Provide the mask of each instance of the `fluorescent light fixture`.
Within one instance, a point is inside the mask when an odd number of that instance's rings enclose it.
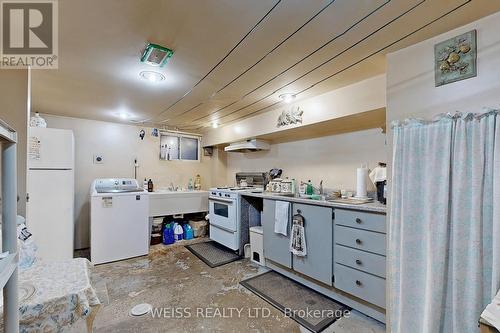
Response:
[[[294,99],[295,101],[296,95],[292,93],[291,93],[286,93],[279,95],[279,98],[286,103],[291,103]]]
[[[139,73],[139,76],[143,79],[150,82],[155,83],[165,80],[165,76],[162,74],[158,72],[152,71],[143,71]]]
[[[214,128],[218,128],[219,126],[219,124],[215,121],[213,122],[212,123],[212,127]]]

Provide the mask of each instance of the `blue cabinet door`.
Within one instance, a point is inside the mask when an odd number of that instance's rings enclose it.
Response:
[[[263,202],[263,214],[262,219],[264,250],[264,257],[288,268],[292,268],[292,256],[289,250],[290,220],[288,224],[288,237],[274,232],[275,213],[276,201],[274,200],[265,199]]]
[[[304,217],[304,221],[307,255],[303,257],[293,255],[293,269],[298,272],[331,286],[332,285],[333,269],[333,213],[332,208],[309,205],[301,204],[293,204],[293,214],[299,213]]]

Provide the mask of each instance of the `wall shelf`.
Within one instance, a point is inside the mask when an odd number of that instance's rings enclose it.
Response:
[[[4,304],[3,308],[4,332],[11,333],[19,333],[19,304],[18,299],[17,238],[17,155],[16,147],[17,135],[14,129],[0,119],[1,168],[1,194],[2,216],[2,251],[10,253],[6,257],[0,260],[0,284],[3,289]]]
[[[3,290],[3,288],[10,278],[17,267],[18,261],[17,263],[16,253],[9,253],[6,258],[0,259],[0,286]]]

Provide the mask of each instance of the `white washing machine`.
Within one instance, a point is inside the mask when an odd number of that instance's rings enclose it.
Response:
[[[90,192],[91,210],[91,224],[90,228],[91,248],[91,261],[95,264],[99,264],[145,255],[149,253],[149,242],[150,234],[148,217],[149,211],[149,197],[147,192],[140,187],[136,179],[117,178],[115,179],[97,179],[92,183]]]

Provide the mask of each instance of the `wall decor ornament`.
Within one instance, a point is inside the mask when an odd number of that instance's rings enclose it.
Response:
[[[278,117],[277,126],[278,128],[284,126],[295,124],[302,123],[302,116],[304,112],[299,106],[294,106],[282,111],[281,115]]]
[[[476,29],[437,44],[434,46],[435,64],[435,85],[436,87],[477,76],[477,56]]]

